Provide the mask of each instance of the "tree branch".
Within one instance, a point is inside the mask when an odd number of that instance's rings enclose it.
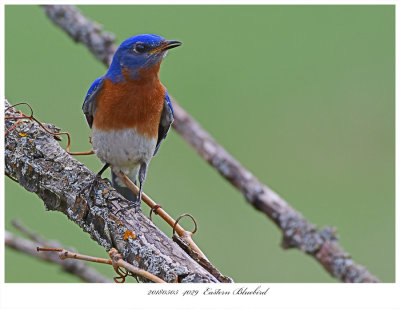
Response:
[[[62,247],[58,242],[54,241],[49,242],[47,241],[44,243],[21,238],[15,235],[8,231],[5,231],[5,245],[13,249],[45,261],[60,265],[63,270],[77,277],[86,282],[95,283],[109,283],[113,282],[113,281],[105,277],[82,261],[78,260],[61,260],[58,254],[54,252],[47,252],[45,253],[37,251],[37,247],[42,246],[46,246],[50,243],[56,247]]]
[[[74,6],[60,5],[44,5],[43,8],[47,15],[55,24],[68,33],[69,36],[75,41],[84,44],[93,54],[96,58],[108,66],[111,64],[112,56],[115,52],[116,48],[113,44],[115,40],[115,36],[110,33],[102,31],[102,26],[99,24],[88,19],[79,12]]]
[[[95,197],[88,197],[90,187],[96,176],[80,162],[74,159],[63,150],[53,136],[40,127],[38,123],[27,119],[20,121],[10,118],[20,116],[5,99],[6,116],[5,129],[8,133],[5,139],[5,173],[17,179],[26,190],[37,194],[44,202],[47,209],[60,211],[77,224],[109,252],[114,246],[122,255],[124,260],[137,267],[145,270],[168,282],[175,282],[177,276],[179,282],[219,282],[216,278],[198,264],[142,214],[141,209],[122,210],[130,204],[107,181],[100,181],[94,188]]]
[[[297,248],[313,257],[333,276],[344,282],[379,282],[379,280],[364,267],[356,264],[344,250],[338,244],[336,233],[332,227],[325,227],[319,230],[277,194],[256,178],[237,161],[204,130],[176,101],[172,100],[175,113],[174,128],[198,153],[206,161],[212,166],[226,179],[243,194],[250,205],[267,215],[281,230],[283,235],[282,248]],[[85,17],[73,6],[50,6],[42,7],[49,18],[74,38],[81,38],[80,33],[85,33],[88,37],[94,36],[100,40],[99,28],[92,30],[91,21]],[[106,65],[110,64],[115,48],[110,46],[111,42],[109,39],[107,47],[102,51],[96,51],[103,56],[99,58],[96,53],[93,54]],[[82,39],[77,40],[85,45],[93,51],[93,41]],[[96,46],[102,46],[107,44],[96,44]],[[79,20],[78,25],[74,24]]]

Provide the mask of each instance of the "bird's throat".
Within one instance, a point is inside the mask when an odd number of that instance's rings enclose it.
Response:
[[[161,63],[161,59],[159,62],[151,66],[147,66],[139,68],[135,70],[130,69],[126,67],[122,68],[121,73],[125,82],[133,80],[138,84],[156,84],[160,83],[159,78],[159,72]]]

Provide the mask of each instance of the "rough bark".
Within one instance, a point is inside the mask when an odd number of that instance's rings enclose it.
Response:
[[[219,282],[216,278],[206,271],[192,259],[176,244],[143,215],[140,209],[120,210],[130,205],[107,181],[100,181],[94,188],[94,197],[89,198],[89,188],[95,178],[95,174],[80,162],[68,155],[59,145],[52,135],[46,132],[35,122],[25,119],[6,135],[5,142],[5,172],[18,180],[19,184],[29,191],[37,194],[44,202],[47,209],[62,212],[71,220],[77,224],[95,240],[108,251],[113,247],[121,253],[126,261],[155,275],[168,282],[174,282],[177,276],[179,282]],[[13,108],[9,108],[9,103],[5,100],[6,116],[18,116]],[[17,120],[8,118],[5,123],[5,130],[9,130]]]

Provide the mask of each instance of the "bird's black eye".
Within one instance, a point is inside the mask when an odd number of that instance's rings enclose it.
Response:
[[[136,43],[134,48],[135,52],[139,53],[140,54],[145,52],[146,50],[146,46],[142,43]]]

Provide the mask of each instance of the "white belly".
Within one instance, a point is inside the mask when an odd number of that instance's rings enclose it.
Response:
[[[92,130],[92,141],[94,152],[104,163],[108,163],[115,168],[127,174],[131,174],[132,170],[137,169],[140,164],[144,162],[148,165],[154,153],[157,141],[157,138],[148,138],[137,133],[135,129],[131,129],[115,131],[104,131],[93,127]]]

